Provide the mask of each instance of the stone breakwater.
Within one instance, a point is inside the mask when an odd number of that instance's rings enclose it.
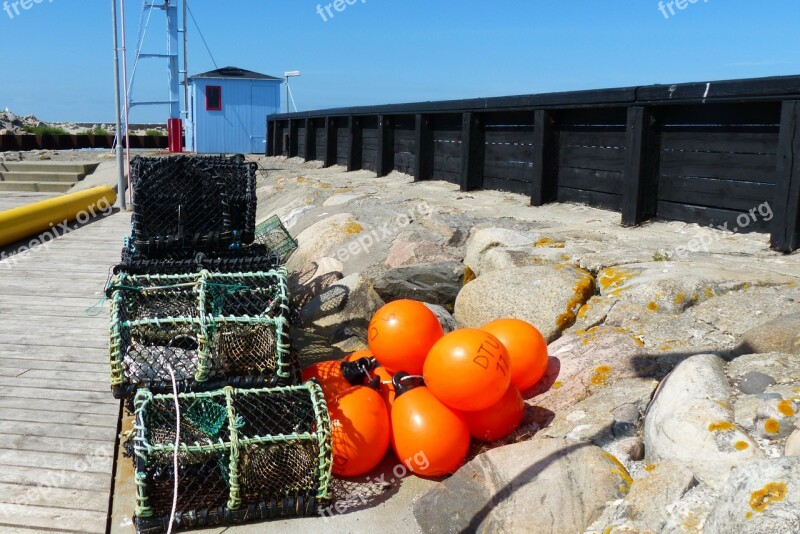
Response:
[[[523,426],[511,438],[471,451],[470,460],[455,475],[420,494],[411,504],[388,499],[384,504],[423,532],[557,532],[780,533],[800,531],[800,279],[800,255],[785,256],[769,250],[767,235],[739,234],[677,222],[653,222],[638,228],[621,228],[618,214],[569,203],[527,208],[517,195],[487,191],[464,193],[448,182],[413,183],[410,177],[395,173],[382,179],[367,171],[347,173],[341,168],[320,169],[318,164],[280,158],[259,158],[259,216],[277,213],[301,244],[290,262],[294,300],[303,326],[294,333],[306,362],[340,357],[364,346],[368,319],[385,301],[411,297],[430,304],[447,328],[478,326],[499,317],[515,316],[535,324],[548,339],[551,362],[545,379],[526,395],[528,407]],[[680,255],[664,255],[663,250],[682,250]]]

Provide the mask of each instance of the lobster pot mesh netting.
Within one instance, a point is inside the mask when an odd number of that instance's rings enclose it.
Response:
[[[135,252],[150,257],[160,257],[173,251],[187,250],[206,251],[225,250],[238,243],[251,244],[255,237],[256,199],[256,164],[245,161],[242,155],[232,157],[216,156],[212,157],[180,156],[160,158],[135,157],[131,164],[131,174],[133,195],[132,242]]]
[[[228,385],[240,387],[259,387],[297,383],[298,368],[289,347],[289,312],[285,269],[257,273],[202,273],[179,275],[139,275],[119,274],[113,278],[107,291],[111,299],[111,324],[110,357],[112,390],[117,398],[127,398],[139,387],[147,387],[157,393],[172,391],[172,374],[181,391],[206,391]]]
[[[329,501],[332,459],[329,415],[319,385],[310,382],[300,386],[245,390],[228,387],[216,392],[179,394],[180,420],[180,444],[178,448],[178,496],[175,527],[197,527],[242,523],[248,521],[315,514],[318,506]],[[136,524],[140,532],[159,532],[167,529],[171,512],[175,485],[174,456],[177,425],[174,395],[153,395],[148,390],[140,390],[134,399],[135,419],[133,446],[137,492]]]
[[[115,274],[123,272],[131,274],[182,274],[199,272],[205,270],[224,273],[269,271],[283,265],[297,248],[297,242],[283,225],[279,217],[273,216],[256,227],[255,244],[230,246],[227,250],[212,252],[197,252],[184,250],[164,251],[156,259],[139,253],[127,246],[122,249],[121,261],[114,269]]]

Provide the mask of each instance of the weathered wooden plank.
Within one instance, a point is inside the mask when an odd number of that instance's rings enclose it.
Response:
[[[11,434],[20,434],[28,436],[53,437],[59,437],[81,439],[88,441],[97,441],[104,444],[113,434],[115,430],[107,427],[101,427],[82,425],[63,424],[56,422],[47,423],[11,421],[0,420],[0,434],[6,433]]]
[[[0,524],[15,527],[30,527],[48,531],[52,529],[68,532],[87,533],[100,533],[105,532],[106,522],[106,513],[65,508],[52,508],[44,507],[7,504],[3,506],[4,517],[0,519]]]
[[[26,409],[43,411],[52,414],[54,419],[59,419],[62,413],[68,414],[72,413],[89,416],[105,416],[114,417],[119,409],[118,401],[111,402],[110,386],[107,393],[103,395],[109,402],[99,403],[88,400],[45,399],[30,397],[22,397],[4,396],[0,397],[0,409],[7,410],[15,410]]]
[[[621,195],[612,194],[596,191],[591,191],[575,189],[559,186],[558,191],[558,200],[561,202],[575,202],[587,204],[596,207],[618,211],[620,210],[622,200]]]
[[[461,191],[470,191],[480,189],[483,184],[484,151],[485,145],[484,133],[482,119],[479,114],[468,112],[463,115],[462,129],[461,160]]]
[[[79,455],[66,454],[55,451],[44,452],[15,449],[8,449],[0,448],[0,467],[35,467],[54,470],[81,471],[81,472],[106,474],[110,472],[113,466],[113,460],[112,455],[105,455],[91,456],[87,458]]]
[[[665,219],[692,222],[702,225],[709,225],[722,226],[727,224],[726,228],[730,231],[735,231],[740,233],[763,232],[770,230],[770,224],[760,218],[755,221],[750,220],[748,226],[741,226],[737,223],[737,219],[742,213],[738,211],[726,210],[702,206],[690,205],[663,201],[659,201],[657,205],[657,216]]]
[[[110,428],[116,426],[116,414],[112,414],[112,410],[107,410],[107,414],[92,414],[80,412],[69,412],[59,411],[59,416],[55,417],[52,404],[46,408],[33,409],[32,406],[25,408],[20,408],[0,414],[0,420],[23,422],[33,422],[48,423],[56,419],[61,423],[78,425],[95,426],[103,428]]]
[[[376,167],[375,173],[380,177],[385,176],[393,171],[394,155],[394,140],[393,117],[381,115],[378,118],[377,138]]]
[[[640,106],[632,106],[628,110],[624,172],[619,183],[624,186],[622,190],[610,191],[623,194],[622,205],[622,224],[629,226],[637,225],[655,216],[658,186],[659,150],[659,136],[655,126],[655,118],[651,110]]]
[[[0,356],[0,365],[7,369],[28,370],[46,370],[50,372],[60,372],[65,371],[76,372],[107,373],[108,369],[108,364],[98,360],[90,362],[72,362],[60,360],[50,360],[30,358],[26,359],[6,356]]]
[[[106,392],[96,391],[79,391],[36,388],[16,387],[8,386],[3,388],[3,397],[10,397],[34,399],[40,399],[59,402],[62,401],[77,401],[90,402],[108,406],[110,411],[116,406],[110,392],[110,385]]]
[[[502,191],[521,194],[528,196],[530,195],[531,183],[515,180],[505,179],[488,176],[484,176],[483,182],[483,189]]]
[[[106,384],[109,379],[107,369],[98,370],[93,372],[71,370],[67,375],[62,371],[47,369],[29,369],[24,372],[24,378],[34,379],[53,380],[63,381],[66,377],[71,381],[75,380],[87,383],[98,382]]]
[[[565,187],[576,189],[588,190],[614,194],[621,194],[624,186],[623,181],[623,173],[619,172],[605,171],[567,167],[562,167],[559,171],[559,185]]]
[[[675,131],[667,130],[661,133],[661,149],[671,151],[725,152],[748,154],[768,154],[773,155],[777,154],[779,133],[774,132],[706,131]]]
[[[744,154],[704,152],[669,151],[662,150],[660,156],[660,174],[672,176],[687,176],[758,182],[776,184],[776,169],[777,161],[776,156],[767,154]]]
[[[800,100],[784,101],[782,112],[779,149],[777,158],[776,177],[777,188],[775,197],[776,205],[776,215],[773,221],[771,241],[773,247],[781,251],[790,252],[800,247]]]
[[[81,510],[101,512],[105,513],[107,508],[108,492],[103,489],[91,490],[63,489],[56,491],[39,491],[39,489],[14,484],[0,483],[0,503],[17,503],[24,502],[29,506],[72,509],[76,508]],[[0,514],[0,525],[4,519]],[[2,532],[6,534],[7,530],[3,527]]]
[[[534,128],[532,160],[534,164],[530,170],[531,192],[531,205],[538,206],[556,200],[557,196],[559,167],[558,163],[559,145],[559,135],[554,113],[546,110],[537,110],[534,115]]]
[[[662,176],[659,182],[658,191],[658,200],[711,207],[739,211],[745,211],[758,206],[764,202],[772,203],[775,198],[776,186],[769,184],[710,179]]]
[[[415,117],[415,166],[413,172],[415,181],[421,181],[428,180],[432,177],[434,160],[433,133],[432,120],[430,116],[418,114]]]

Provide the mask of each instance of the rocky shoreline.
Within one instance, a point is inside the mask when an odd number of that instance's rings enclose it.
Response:
[[[385,301],[412,297],[433,305],[445,325],[468,327],[511,315],[534,323],[548,339],[551,362],[546,379],[527,394],[526,421],[515,436],[472,452],[470,461],[452,477],[417,497],[407,513],[423,532],[681,532],[800,532],[800,419],[800,256],[770,251],[766,234],[736,234],[679,222],[652,222],[637,228],[621,228],[618,214],[569,203],[527,208],[518,195],[487,191],[463,193],[447,182],[412,183],[410,176],[394,173],[382,179],[367,171],[347,173],[340,167],[320,169],[318,163],[260,157],[259,216],[277,213],[301,244],[290,262],[296,303],[304,328],[296,334],[307,362],[337,358],[364,346],[366,321]]]

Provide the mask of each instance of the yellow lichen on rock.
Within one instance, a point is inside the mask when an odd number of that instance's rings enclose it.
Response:
[[[595,289],[595,280],[588,272],[578,269],[580,278],[574,286],[572,298],[568,301],[565,312],[558,317],[556,321],[556,326],[562,331],[568,328],[574,324],[577,318],[578,310],[594,295]]]
[[[613,455],[605,451],[604,456],[615,465],[614,466],[611,471],[614,474],[618,475],[624,481],[624,485],[619,488],[625,493],[629,490],[631,485],[633,484],[633,480],[624,465]]]
[[[734,445],[734,449],[741,451],[747,450],[750,446],[747,442],[743,441],[737,441]]]
[[[549,237],[543,237],[532,244],[536,248],[565,248],[565,243]]]
[[[780,422],[774,419],[770,418],[765,421],[764,426],[765,431],[770,434],[776,434],[780,432],[781,426]]]
[[[659,306],[655,301],[651,301],[647,306],[648,309],[653,312],[657,312],[659,310]]]
[[[611,267],[601,271],[598,275],[598,282],[602,290],[613,296],[618,296],[622,291],[624,284],[636,276],[636,273],[620,268]]]
[[[344,231],[349,235],[356,235],[362,233],[364,230],[362,226],[358,223],[353,221],[347,223],[344,227]]]
[[[787,492],[787,486],[785,482],[770,482],[762,489],[751,493],[750,505],[753,510],[760,513],[764,512],[770,504],[780,502],[785,499]]]
[[[777,408],[780,413],[786,417],[790,417],[794,416],[796,412],[792,402],[787,400],[783,400],[778,403]]]
[[[731,423],[727,421],[720,421],[722,422],[711,423],[707,429],[711,432],[721,432],[734,430],[735,426]]]

